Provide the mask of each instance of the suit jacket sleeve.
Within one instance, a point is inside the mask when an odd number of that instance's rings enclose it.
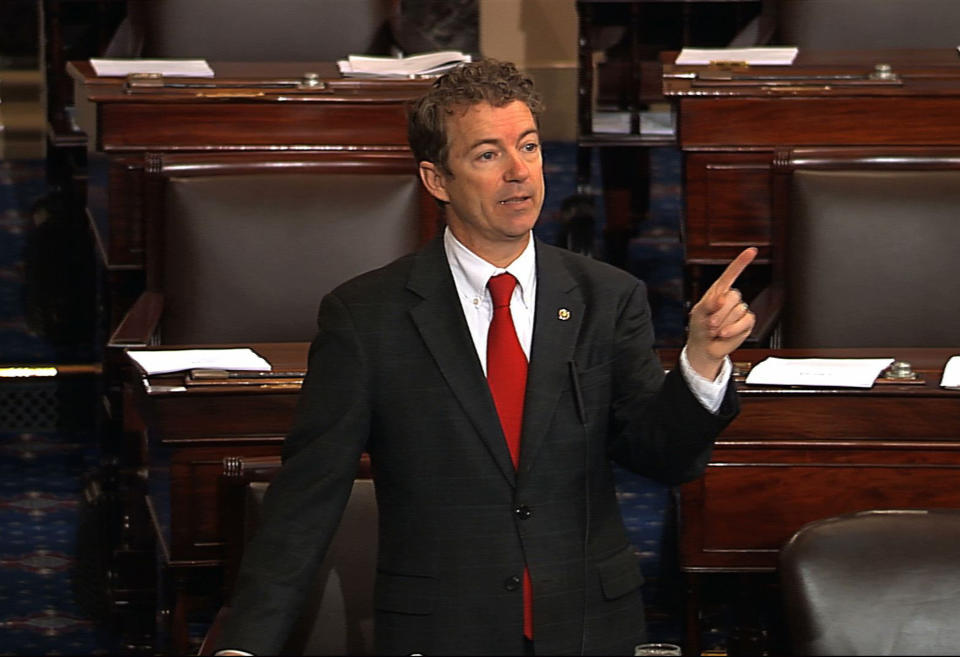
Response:
[[[245,549],[232,607],[215,649],[237,649],[259,654],[280,654],[283,644],[315,579],[315,574],[342,516],[368,435],[370,413],[365,381],[366,367],[348,311],[335,295],[329,295],[322,301],[319,313],[320,330],[310,350],[308,373],[302,388],[295,426],[285,440],[283,451],[284,465],[264,497],[263,524]]]
[[[645,286],[638,282],[627,299],[616,323],[615,337],[614,384],[611,412],[611,429],[608,445],[609,457],[624,467],[667,484],[678,484],[701,476],[710,457],[715,438],[736,415],[739,407],[734,387],[729,385],[723,402],[717,414],[712,413],[702,406],[684,381],[677,363],[664,378],[660,361],[653,349],[653,329]]]

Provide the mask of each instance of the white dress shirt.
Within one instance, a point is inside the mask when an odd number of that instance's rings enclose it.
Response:
[[[488,330],[493,314],[492,300],[487,287],[487,281],[493,276],[506,272],[512,274],[518,282],[511,299],[510,309],[519,342],[529,362],[532,342],[537,281],[535,243],[531,233],[528,243],[523,252],[505,268],[498,267],[477,256],[454,237],[450,229],[446,228],[443,237],[446,255],[476,352],[484,372],[486,374],[486,347]],[[701,376],[691,367],[684,346],[680,358],[680,371],[694,395],[706,409],[713,413],[717,412],[722,402],[732,366],[729,358],[725,358],[719,375],[712,381]]]

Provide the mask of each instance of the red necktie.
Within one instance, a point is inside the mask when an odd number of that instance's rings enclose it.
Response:
[[[493,305],[493,315],[489,328],[487,347],[487,378],[514,466],[518,466],[527,373],[527,360],[517,337],[510,309],[510,303],[517,281],[511,274],[505,273],[490,278],[488,283]],[[524,634],[530,640],[533,636],[532,609],[532,583],[529,572],[525,567],[523,580]]]

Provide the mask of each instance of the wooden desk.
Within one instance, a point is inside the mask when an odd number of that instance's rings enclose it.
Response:
[[[143,377],[127,383],[128,398],[144,422],[148,434],[149,454],[149,505],[170,564],[219,565],[223,560],[224,540],[219,525],[217,479],[229,460],[267,456],[279,456],[283,440],[290,427],[300,388],[300,380],[259,385],[239,384],[185,386],[183,375]],[[256,349],[277,371],[305,371],[308,343],[273,343],[257,345]]]
[[[244,467],[242,462],[280,456],[283,440],[291,425],[300,388],[299,378],[259,385],[241,384],[187,386],[183,375],[144,377],[138,375],[125,382],[125,402],[143,420],[148,446],[146,473],[141,489],[130,492],[141,499],[128,500],[134,507],[145,502],[150,526],[133,531],[149,533],[156,546],[159,563],[157,626],[158,643],[176,654],[185,654],[188,646],[187,618],[194,601],[219,602],[228,541],[222,523],[234,515],[222,508],[225,491],[219,490],[220,473]],[[278,371],[301,372],[306,368],[308,343],[275,343],[258,345],[254,348]]]
[[[87,134],[89,176],[87,210],[102,260],[110,277],[108,285],[112,303],[110,329],[140,291],[143,262],[143,174],[147,152],[216,152],[262,150],[319,150],[335,152],[358,151],[410,153],[406,137],[405,103],[423,92],[431,80],[343,79],[332,62],[211,62],[219,87],[178,87],[176,79],[167,78],[161,86],[129,86],[125,78],[96,76],[88,61],[71,61],[66,68],[74,82],[77,124]],[[317,74],[313,85],[304,82],[307,73]],[[192,80],[208,84],[212,80]]]
[[[875,51],[821,51],[801,50],[794,64],[788,67],[744,67],[676,66],[676,53],[662,53],[664,94],[674,102],[678,118],[678,141],[685,155],[686,261],[695,284],[701,275],[703,266],[729,262],[744,246],[760,247],[758,262],[769,262],[772,235],[771,166],[778,151],[795,146],[960,146],[960,124],[955,120],[960,108],[960,62],[954,49],[946,49]],[[890,64],[897,81],[865,80],[880,62]],[[729,74],[734,80],[705,79],[706,75]],[[816,76],[859,75],[859,81]],[[769,80],[743,79],[755,75],[771,76]],[[690,298],[699,297],[699,288],[694,284]]]
[[[771,354],[788,357],[828,356],[891,357],[911,362],[924,379],[922,384],[877,384],[870,390],[739,386],[743,410],[719,438],[704,477],[681,487],[679,497],[680,563],[695,593],[688,598],[687,645],[699,654],[699,607],[697,574],[715,572],[774,572],[780,546],[805,522],[842,513],[871,509],[914,507],[960,507],[960,392],[938,388],[943,365],[959,349],[899,349],[736,351],[734,360],[754,363]]]

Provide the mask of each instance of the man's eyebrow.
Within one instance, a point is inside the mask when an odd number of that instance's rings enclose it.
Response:
[[[471,151],[479,146],[486,145],[499,145],[502,140],[495,138],[484,138],[478,140],[471,144],[468,150]],[[539,131],[535,128],[530,128],[522,133],[517,140],[521,141],[533,133],[539,137]]]
[[[483,138],[485,139],[480,139],[471,144],[468,150],[471,151],[479,146],[488,144],[491,145],[499,145],[500,140],[495,138]]]

